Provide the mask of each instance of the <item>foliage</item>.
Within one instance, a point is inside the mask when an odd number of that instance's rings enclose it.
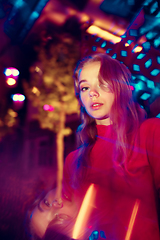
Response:
[[[75,38],[68,34],[63,34],[54,37],[54,39],[50,39],[47,44],[42,43],[38,46],[36,46],[36,50],[38,53],[37,62],[33,64],[30,68],[30,82],[28,83],[24,80],[24,88],[26,95],[31,102],[33,106],[37,108],[38,112],[34,116],[34,118],[38,119],[42,128],[48,128],[58,133],[59,129],[60,113],[62,110],[62,105],[66,116],[74,113],[78,113],[78,103],[75,97],[74,93],[73,72],[75,65],[79,58],[79,42]],[[45,111],[44,106],[45,104],[53,106],[53,111]]]

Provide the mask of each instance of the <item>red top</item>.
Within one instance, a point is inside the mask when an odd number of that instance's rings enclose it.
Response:
[[[76,189],[72,188],[71,183],[74,169],[73,168],[73,163],[78,150],[70,153],[66,159],[64,170],[64,185],[67,192],[73,194],[78,204],[82,201],[87,188],[91,183],[95,184],[97,190],[96,195],[96,199],[91,222],[94,221],[94,230],[104,231],[107,239],[122,240],[159,240],[160,238],[158,220],[158,193],[160,193],[160,119],[155,118],[153,119],[149,119],[142,123],[139,130],[139,137],[135,142],[130,159],[127,159],[127,171],[123,174],[119,173],[114,166],[112,159],[115,141],[115,135],[112,126],[97,125],[98,135],[97,140],[90,154],[91,164],[87,171],[87,177],[80,187]]]

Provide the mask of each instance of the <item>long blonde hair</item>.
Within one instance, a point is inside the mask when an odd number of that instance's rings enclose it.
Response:
[[[81,113],[82,124],[78,127],[78,133],[80,142],[79,153],[78,157],[76,161],[76,170],[82,178],[84,167],[87,167],[89,163],[89,153],[93,146],[96,140],[97,133],[95,120],[90,116],[87,113],[81,102],[79,85],[78,81],[79,71],[86,65],[93,62],[99,62],[101,64],[98,77],[100,82],[107,82],[111,90],[114,94],[115,98],[110,114],[110,118],[113,124],[113,128],[117,136],[117,139],[115,147],[115,153],[114,162],[115,166],[124,167],[126,158],[131,152],[131,148],[127,146],[132,146],[134,141],[135,135],[138,129],[140,124],[144,118],[144,112],[137,103],[133,101],[131,86],[131,82],[132,80],[130,72],[126,66],[115,59],[112,58],[106,54],[100,53],[85,58],[78,64],[74,74],[75,86],[75,93],[80,105]]]

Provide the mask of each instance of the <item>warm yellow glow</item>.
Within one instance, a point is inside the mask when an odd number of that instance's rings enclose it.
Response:
[[[137,46],[133,51],[133,52],[137,53],[135,52],[140,52],[142,50],[142,46]]]
[[[81,22],[85,23],[85,22],[89,21],[89,16],[86,14],[83,13],[78,15],[80,15],[80,18]]]
[[[141,200],[137,199],[134,205],[130,220],[128,227],[128,229],[126,235],[125,240],[130,240],[130,238],[132,231],[135,220],[138,210],[140,202],[140,201]]]
[[[33,87],[32,90],[32,92],[38,96],[40,95],[40,92],[37,87]]]
[[[121,41],[121,38],[118,36],[113,35],[113,34],[101,29],[102,28],[96,27],[98,26],[91,25],[87,30],[88,33],[91,34],[96,34],[97,36],[102,38],[113,43],[117,43]]]
[[[95,196],[95,189],[94,184],[91,184],[88,189],[83,200],[82,204],[77,217],[74,227],[72,237],[74,239],[78,239],[80,237],[80,233],[82,233],[82,229],[83,230],[88,219],[91,211],[91,208],[93,205],[94,200]]]
[[[107,22],[106,19],[99,19],[101,20],[95,19],[93,23],[94,26],[98,26],[103,29],[107,29],[110,33],[115,33],[112,35],[122,36],[126,31],[126,29],[124,28],[121,27],[123,26],[119,26],[110,19],[107,19]]]
[[[128,47],[129,45],[129,43],[125,43],[125,47]]]
[[[16,117],[18,116],[17,112],[16,112],[11,109],[9,109],[8,112],[9,115],[15,118]]]
[[[7,81],[6,81],[9,86],[12,86],[16,84],[16,80],[13,78],[8,78]]]

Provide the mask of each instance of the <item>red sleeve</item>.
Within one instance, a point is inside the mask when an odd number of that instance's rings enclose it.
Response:
[[[152,118],[147,120],[146,119],[146,123],[144,123],[144,129],[146,132],[147,136],[147,140],[146,145],[147,143],[147,149],[148,159],[151,166],[151,168],[153,175],[156,188],[159,192],[159,198],[160,196],[160,119],[156,118]]]

